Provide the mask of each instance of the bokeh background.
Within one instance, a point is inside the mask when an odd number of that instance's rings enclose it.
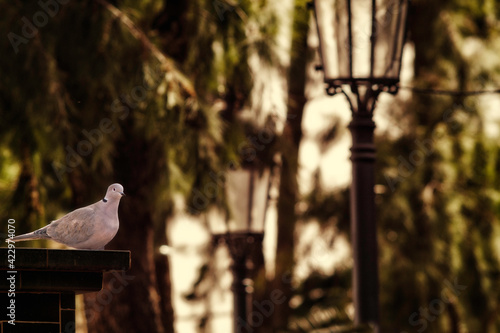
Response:
[[[0,48],[0,233],[7,233],[7,219],[15,218],[17,235],[38,228],[76,208],[99,200],[110,183],[121,182],[127,195],[120,204],[120,231],[107,248],[132,250],[131,281],[103,307],[94,293],[79,298],[78,332],[230,332],[232,328],[232,304],[230,263],[227,248],[214,246],[208,225],[211,219],[222,219],[212,211],[228,209],[223,185],[206,192],[230,168],[244,166],[251,155],[253,163],[272,168],[272,186],[266,218],[263,261],[256,257],[255,300],[268,300],[272,290],[279,289],[285,298],[254,332],[317,332],[353,322],[349,233],[350,137],[347,128],[351,115],[344,96],[326,97],[321,75],[313,69],[319,62],[314,24],[306,1],[195,0],[85,1],[76,0],[0,1]],[[376,187],[382,332],[500,332],[500,24],[500,4],[493,0],[413,0],[399,94],[380,97],[375,114],[377,154]],[[53,243],[38,241],[16,246],[58,246]],[[104,288],[109,288],[110,277],[105,277]]]

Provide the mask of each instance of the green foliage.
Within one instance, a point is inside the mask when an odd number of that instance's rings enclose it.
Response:
[[[268,65],[276,60],[273,46],[278,25],[276,16],[265,1],[220,2],[206,1],[175,2],[154,0],[109,2],[105,0],[60,4],[53,15],[43,14],[40,2],[18,1],[14,3],[0,0],[0,8],[7,17],[0,24],[0,33],[5,36],[0,43],[2,53],[0,87],[0,174],[1,220],[15,216],[19,233],[40,227],[65,212],[95,199],[110,182],[121,181],[132,194],[129,200],[136,208],[120,207],[130,214],[121,217],[122,231],[142,233],[142,238],[154,234],[154,244],[146,244],[137,234],[137,241],[126,242],[135,253],[149,258],[156,243],[164,243],[167,218],[173,213],[173,197],[180,194],[188,203],[192,195],[215,181],[211,175],[226,171],[228,160],[243,164],[239,145],[260,130],[253,121],[240,127],[239,113],[250,106],[253,78],[249,63],[251,57],[258,57]],[[136,284],[149,283],[156,270],[148,263],[140,273],[143,279]],[[28,33],[38,12],[49,18]],[[155,285],[146,286],[151,291],[171,289],[161,275],[156,283],[165,285],[163,289]],[[224,204],[222,195],[213,195],[200,211],[215,203]],[[265,150],[260,161],[269,162],[272,150]],[[156,326],[155,314],[149,313],[150,317],[141,320]],[[133,219],[140,219],[141,227],[133,226]],[[115,244],[125,239],[117,235]],[[132,296],[136,289],[133,285],[129,290]],[[140,301],[149,302],[147,296]]]
[[[268,1],[121,1],[115,6],[103,0],[62,4],[57,13],[30,35],[24,27],[40,9],[38,2],[0,0],[3,16],[0,25],[2,55],[0,72],[0,219],[17,218],[17,234],[39,227],[70,209],[102,194],[103,185],[120,175],[127,175],[130,182],[145,179],[154,184],[146,209],[159,236],[164,234],[166,217],[173,212],[173,196],[180,193],[189,203],[195,190],[201,190],[214,181],[209,172],[225,171],[230,165],[245,165],[250,150],[259,165],[271,164],[283,141],[276,137],[274,120],[268,117],[264,125],[253,119],[242,121],[241,110],[252,107],[254,75],[249,64],[256,56],[264,65],[282,70],[275,44],[280,19]],[[395,101],[392,115],[403,132],[399,138],[383,133],[378,137],[377,185],[386,191],[377,191],[380,254],[381,316],[384,333],[423,326],[421,309],[447,294],[449,301],[434,321],[426,321],[429,331],[457,331],[486,332],[500,329],[497,313],[500,306],[500,145],[485,134],[484,105],[477,97],[422,95],[414,94],[409,101]],[[410,40],[415,44],[415,86],[445,89],[489,89],[500,79],[498,15],[500,8],[496,2],[461,0],[437,1],[415,0],[410,25]],[[328,277],[315,272],[293,291],[295,299],[299,299],[289,326],[299,330],[317,329],[350,323],[350,268],[343,268]],[[348,189],[329,193],[322,190],[317,175],[315,190],[305,198],[307,208],[300,217],[303,221],[318,220],[324,229],[334,226],[341,233],[349,236]],[[294,96],[301,94],[306,75],[301,71],[307,59],[306,35],[310,18],[305,12],[305,1],[296,1],[292,48],[293,59],[289,84]],[[341,132],[336,121],[321,137],[322,152],[326,151]],[[210,268],[204,265],[191,297],[194,301],[205,296],[199,289]],[[261,151],[253,140],[268,129],[272,138]],[[458,293],[451,293],[446,281],[467,287]],[[224,205],[222,195],[210,197],[208,204]],[[145,161],[139,174],[131,158]],[[300,139],[300,122],[293,139]]]
[[[200,173],[215,168],[217,157],[214,151],[221,140],[221,127],[216,110],[200,101],[183,75],[173,66],[173,62],[160,53],[137,26],[149,27],[153,18],[148,9],[159,8],[159,2],[143,2],[131,4],[122,11],[104,2],[72,3],[62,6],[58,13],[43,26],[33,38],[13,48],[8,39],[1,40],[4,56],[2,60],[1,99],[0,112],[3,119],[0,130],[3,145],[18,163],[25,162],[26,177],[42,182],[42,186],[63,193],[65,177],[98,172],[101,178],[111,178],[113,173],[113,156],[117,154],[115,145],[126,137],[144,136],[147,141],[158,142],[163,147],[160,151],[168,157],[167,169],[173,172],[166,185],[172,193],[179,192],[188,194]],[[21,17],[31,18],[40,9],[34,3],[30,6],[12,6],[2,5],[10,19],[0,27],[6,36],[11,31],[23,37]],[[100,131],[101,139],[90,147],[81,146],[83,139],[88,141],[86,133]],[[18,206],[27,192],[19,185],[12,206]],[[58,211],[68,209],[63,206],[47,212],[49,218],[54,218]],[[110,130],[103,134],[102,121],[109,121]],[[80,156],[71,164],[72,157],[68,149],[76,151]],[[38,224],[46,224],[46,217],[41,214]],[[127,13],[140,23],[134,25],[127,16]],[[52,206],[42,196],[41,205]]]
[[[383,332],[392,332],[425,330],[431,332],[495,332],[500,325],[498,314],[500,296],[499,291],[500,258],[499,254],[500,232],[500,208],[498,137],[486,135],[485,124],[488,105],[482,101],[482,97],[446,96],[414,93],[409,101],[396,100],[391,106],[391,121],[399,127],[401,135],[394,139],[394,133],[381,133],[377,138],[376,198],[379,235],[380,315]],[[474,90],[494,88],[499,74],[498,57],[493,55],[499,37],[492,8],[498,6],[493,2],[455,1],[438,2],[414,1],[410,26],[410,40],[415,45],[414,86],[441,89]],[[318,219],[324,226],[333,221],[339,232],[349,234],[348,200],[347,191],[325,192],[319,183],[305,199],[308,208],[302,217],[307,221]],[[349,298],[335,304],[344,310],[350,302]],[[326,300],[322,300],[312,306],[325,306]],[[456,283],[460,288],[455,290],[449,286]],[[475,51],[470,50],[473,40],[475,44]]]
[[[498,149],[498,144],[484,135],[483,111],[477,98],[460,98],[414,95],[404,117],[412,117],[415,121],[395,143],[388,136],[379,138],[379,155],[378,184],[391,185],[380,197],[378,217],[381,235],[381,291],[382,313],[389,315],[383,322],[386,330],[417,329],[428,328],[434,331],[453,331],[460,323],[470,331],[492,331],[498,323],[494,318],[498,308],[497,282],[493,279],[500,266],[494,247],[500,235],[493,231],[499,223],[498,206],[498,188],[494,186],[496,167],[492,158]],[[450,3],[439,8],[441,17],[460,17],[464,20],[446,20],[441,23],[450,34],[437,36],[432,24],[425,29],[417,23],[424,18],[417,17],[411,30],[417,53],[415,61],[415,85],[427,85],[431,83],[433,87],[454,86],[459,89],[479,89],[490,84],[480,68],[468,65],[463,42],[469,35],[464,30],[486,40],[480,47],[487,49],[490,41],[498,37],[495,33],[484,30],[479,19],[473,22],[466,18],[463,9],[465,2]],[[447,292],[447,282],[455,279],[466,288],[456,295],[428,320],[420,309],[429,308],[434,300],[443,300],[441,295]],[[431,49],[444,51],[437,57],[428,53]],[[467,9],[481,17],[479,7]],[[415,14],[425,10],[417,5]],[[473,6],[473,2],[467,2],[467,6]],[[483,69],[491,64],[484,63]]]
[[[291,319],[290,328],[296,331],[308,332],[312,330],[318,330],[322,328],[327,328],[334,331],[334,327],[339,327],[338,332],[345,332],[339,328],[343,325],[347,327],[352,321],[350,317],[347,313],[345,305],[351,301],[348,293],[351,283],[351,277],[352,271],[349,269],[339,269],[331,276],[324,276],[320,274],[313,273],[295,290],[296,298],[300,300],[300,304],[294,309],[294,315]],[[349,330],[344,331],[349,333]]]

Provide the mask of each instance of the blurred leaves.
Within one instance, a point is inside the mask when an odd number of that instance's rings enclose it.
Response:
[[[173,196],[179,194],[189,202],[195,190],[202,190],[215,180],[210,176],[233,165],[245,165],[248,152],[258,164],[270,165],[281,149],[274,118],[243,119],[242,110],[262,107],[254,98],[254,69],[249,65],[256,56],[262,66],[284,72],[276,41],[280,19],[269,1],[128,1],[115,2],[99,1],[67,3],[29,38],[14,47],[9,37],[1,39],[2,59],[0,69],[0,220],[17,217],[19,233],[39,227],[101,192],[99,185],[84,194],[77,191],[88,184],[101,184],[116,176],[117,167],[125,173],[132,169],[122,147],[130,147],[157,162],[143,166],[143,174],[132,174],[131,179],[154,178],[155,188],[149,204],[157,234],[164,233],[167,216],[173,212]],[[414,94],[407,100],[394,100],[391,117],[400,134],[382,133],[377,137],[377,209],[380,251],[381,315],[384,333],[416,328],[408,318],[427,306],[447,289],[444,281],[457,281],[467,289],[452,298],[435,321],[427,322],[430,331],[441,332],[456,329],[472,332],[499,331],[500,287],[500,145],[496,136],[485,133],[493,103],[474,97]],[[500,5],[493,1],[452,0],[442,1],[417,0],[413,2],[409,38],[415,47],[414,78],[412,83],[415,87],[466,90],[496,88],[500,81],[499,28]],[[342,267],[329,274],[312,269],[312,273],[294,286],[294,314],[289,326],[296,330],[349,329],[351,305],[350,267]],[[349,188],[330,192],[324,190],[317,171],[313,189],[297,207],[302,223],[318,223],[324,230],[332,228],[340,235],[349,236]],[[40,8],[38,2],[2,0],[0,4],[4,19],[0,21],[0,32],[4,37],[12,33],[23,36],[23,16],[29,20]],[[339,119],[329,119],[330,126],[317,137],[321,153],[326,153],[344,133]],[[293,55],[306,62],[307,53],[296,34],[308,32],[309,16],[300,14],[293,32]],[[204,265],[188,299],[197,300],[206,296],[211,267]],[[209,197],[205,208],[213,204],[223,205],[223,196]],[[288,83],[294,88],[301,89],[302,76]],[[291,72],[300,76],[301,61]],[[207,316],[200,321],[200,327],[205,327]],[[82,142],[91,142],[85,152]]]
[[[500,231],[499,151],[498,134],[486,134],[485,129],[492,106],[482,100],[483,96],[455,97],[416,93],[406,100],[395,100],[392,104],[398,111],[390,111],[391,121],[401,133],[396,135],[391,126],[377,137],[376,199],[379,236],[380,264],[381,332],[393,332],[428,329],[433,332],[455,331],[490,332],[499,330],[500,289],[498,284]],[[441,2],[413,1],[409,38],[415,47],[414,79],[411,85],[439,89],[475,90],[485,87],[497,87],[499,71],[498,56],[494,55],[499,37],[495,16],[498,11],[490,11],[497,4],[462,0]],[[339,233],[349,234],[349,201],[347,189],[328,192],[322,189],[318,171],[313,189],[304,199],[301,218],[308,223],[318,222],[325,227],[337,227]],[[447,281],[454,281],[466,287],[462,293],[455,295],[438,314],[428,318],[422,309],[427,309],[448,290]],[[345,311],[350,303],[350,296],[334,304]],[[307,306],[326,306],[328,300],[320,298]],[[307,293],[301,290],[298,294],[307,301]],[[338,275],[336,270],[332,276],[321,275],[326,280]],[[307,321],[307,314],[300,311],[300,318]],[[323,288],[338,286],[338,282],[332,282]],[[350,288],[350,281],[346,280],[342,288]]]

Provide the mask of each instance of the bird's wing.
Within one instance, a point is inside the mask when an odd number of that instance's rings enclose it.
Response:
[[[47,233],[52,239],[70,246],[76,244],[86,241],[95,233],[95,209],[92,204],[91,206],[81,208],[74,211],[53,222],[47,226]]]

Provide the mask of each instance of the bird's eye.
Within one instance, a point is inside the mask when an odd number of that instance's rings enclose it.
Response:
[[[115,188],[113,188],[113,191],[115,191]]]

